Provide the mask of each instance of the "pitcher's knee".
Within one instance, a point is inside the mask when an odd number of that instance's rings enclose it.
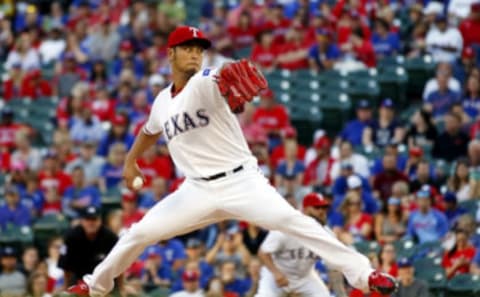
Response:
[[[142,228],[138,226],[133,225],[127,232],[124,236],[129,236],[131,241],[132,241],[137,245],[141,246],[145,246],[145,247],[161,240],[160,238],[156,238],[152,232],[144,228]]]

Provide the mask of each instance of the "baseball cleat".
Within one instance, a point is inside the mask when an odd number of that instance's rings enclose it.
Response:
[[[74,296],[89,296],[89,290],[88,286],[83,280],[79,280],[77,284],[72,286],[68,288],[66,292]]]
[[[380,271],[375,271],[370,274],[368,281],[368,284],[371,291],[375,291],[383,295],[389,295],[394,292],[395,292],[398,286],[397,282],[396,281],[393,277],[388,274],[379,272]]]

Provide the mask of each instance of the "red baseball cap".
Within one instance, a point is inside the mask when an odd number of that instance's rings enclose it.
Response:
[[[122,201],[129,202],[136,202],[137,198],[135,194],[136,193],[129,192],[131,191],[127,191],[122,194]]]
[[[462,58],[466,58],[471,59],[475,57],[475,53],[473,49],[470,47],[465,47],[462,52]]]
[[[284,138],[296,138],[297,136],[297,132],[295,128],[291,126],[288,126],[282,130]]]
[[[127,124],[127,120],[125,116],[118,114],[114,116],[111,122],[112,122],[113,125],[125,125]]]
[[[199,278],[198,272],[185,270],[182,275],[182,280],[185,281],[197,281]]]
[[[170,34],[168,38],[167,46],[170,48],[184,43],[190,41],[197,40],[205,50],[211,46],[211,41],[205,37],[205,36],[201,30],[195,27],[189,26],[179,26],[172,32]]]
[[[121,42],[120,46],[120,50],[130,51],[133,50],[133,46],[131,42],[129,40],[125,40]]]
[[[303,199],[303,208],[318,206],[329,206],[330,204],[330,202],[325,199],[322,195],[314,192],[307,194]]]
[[[409,150],[409,155],[415,157],[420,157],[423,155],[423,151],[422,148],[418,147],[411,147]]]
[[[314,148],[319,149],[326,149],[330,148],[331,144],[331,143],[330,139],[326,136],[322,136],[317,139],[314,144]]]
[[[273,91],[269,88],[261,90],[259,94],[260,94],[261,98],[266,99],[273,99],[274,97],[274,95]]]

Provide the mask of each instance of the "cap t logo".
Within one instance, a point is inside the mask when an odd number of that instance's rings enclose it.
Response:
[[[199,29],[193,27],[189,27],[189,30],[192,31],[193,37],[197,38],[198,36]]]

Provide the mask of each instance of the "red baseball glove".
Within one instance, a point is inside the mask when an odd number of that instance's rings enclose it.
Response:
[[[253,64],[243,58],[242,60],[236,62],[226,63],[219,71],[216,77],[216,81],[218,85],[220,92],[225,98],[230,108],[234,112],[241,112],[245,103],[252,101],[253,97],[258,95],[260,91],[268,87],[268,83],[263,75]]]

